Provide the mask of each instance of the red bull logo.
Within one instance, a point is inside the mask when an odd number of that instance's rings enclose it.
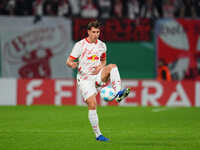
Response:
[[[99,57],[95,55],[88,57],[88,60],[94,61],[99,59]]]

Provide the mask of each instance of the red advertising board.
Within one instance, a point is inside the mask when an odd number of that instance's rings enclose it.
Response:
[[[167,82],[164,81],[162,82],[154,80],[122,80],[123,87],[131,87],[131,92],[127,98],[119,104],[114,101],[108,103],[100,99],[99,94],[97,97],[97,103],[100,105],[110,105],[131,106],[184,106],[188,107],[195,106],[200,106],[200,82],[194,81],[185,81],[177,82],[179,81]],[[17,105],[86,105],[84,102],[76,85],[76,80],[55,80],[45,79],[47,80],[38,79],[26,80],[20,79],[17,83]]]
[[[156,81],[147,81],[143,80],[139,81],[135,80],[137,81],[125,81],[125,84],[129,84],[129,85],[134,93],[132,94],[125,100],[123,105],[146,106],[188,106],[186,107],[193,106],[199,106],[200,104],[200,82],[187,81],[177,82],[170,82],[162,81],[164,82]],[[132,85],[129,83],[132,82]]]
[[[17,85],[17,104],[20,105],[76,105],[76,85],[74,80],[61,80],[41,79],[31,79],[33,80],[25,79],[19,79]]]

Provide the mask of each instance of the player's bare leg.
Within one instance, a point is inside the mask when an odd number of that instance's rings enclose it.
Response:
[[[96,110],[96,104],[97,106],[96,101],[96,95],[95,94],[91,96],[86,100],[86,102],[88,106],[88,110]]]
[[[126,88],[122,90],[121,89],[121,80],[117,65],[113,64],[108,64],[110,65],[105,66],[103,69],[101,76],[101,78],[103,82],[107,82],[110,78],[113,89],[116,91],[116,97],[115,97],[117,102],[119,102],[126,97],[127,97],[130,92],[130,88]]]
[[[96,94],[95,94],[91,96],[86,100],[86,102],[88,105],[88,117],[94,132],[96,136],[96,140],[101,141],[107,141],[110,139],[105,138],[102,134],[99,127],[99,123],[98,116],[96,110],[97,103],[96,102]]]

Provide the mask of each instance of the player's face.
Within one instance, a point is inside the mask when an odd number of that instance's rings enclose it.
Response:
[[[100,29],[98,28],[93,27],[89,30],[88,31],[88,36],[92,42],[96,42],[97,38],[98,39],[100,35]]]

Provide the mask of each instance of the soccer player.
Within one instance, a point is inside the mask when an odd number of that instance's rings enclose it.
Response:
[[[129,95],[130,89],[128,88],[121,90],[121,81],[119,72],[116,64],[112,64],[106,65],[106,51],[107,49],[105,43],[98,39],[100,34],[100,23],[97,21],[90,21],[87,27],[88,36],[85,38],[75,43],[71,53],[66,62],[68,66],[74,69],[77,68],[78,70],[77,78],[77,82],[84,100],[88,106],[88,117],[94,132],[96,136],[96,140],[101,141],[108,141],[109,139],[103,136],[100,130],[98,116],[96,110],[97,105],[96,102],[96,96],[98,92],[98,88],[104,85],[110,79],[112,86],[116,93],[114,98],[118,103],[123,99]],[[74,61],[78,58],[78,62]]]

